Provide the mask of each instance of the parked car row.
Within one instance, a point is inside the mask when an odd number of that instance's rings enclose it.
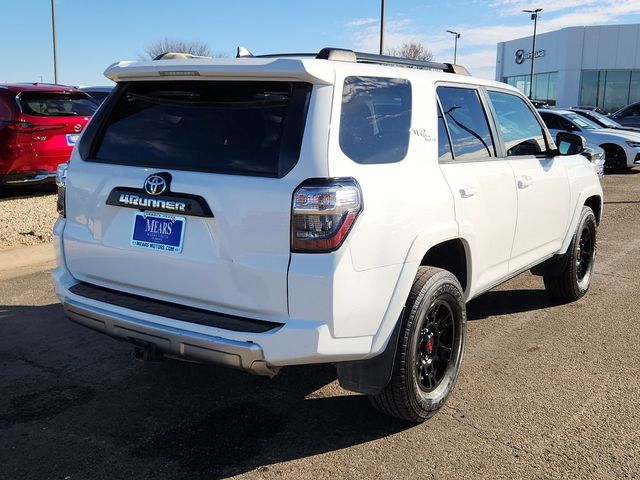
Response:
[[[80,134],[101,102],[108,94],[110,87],[101,87],[80,89],[68,86],[37,83],[20,83],[16,84],[0,84],[0,188],[7,185],[21,185],[54,182],[57,166],[67,161]]]
[[[593,111],[581,109],[560,109],[542,108],[538,110],[544,122],[554,136],[559,132],[566,132],[577,133],[585,138],[589,146],[602,148],[605,153],[605,160],[604,169],[608,172],[621,171],[640,164],[640,130],[632,127],[626,127],[616,122],[609,117]]]

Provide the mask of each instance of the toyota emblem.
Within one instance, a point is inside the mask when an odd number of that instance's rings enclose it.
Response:
[[[155,174],[148,176],[144,183],[144,189],[147,194],[156,196],[162,194],[168,190],[170,177],[166,174]]]
[[[80,124],[75,124],[73,128],[76,133],[80,132],[82,129],[82,125]]]

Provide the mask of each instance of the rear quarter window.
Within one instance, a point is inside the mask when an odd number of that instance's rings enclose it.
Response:
[[[350,76],[345,79],[343,88],[339,138],[341,150],[355,162],[363,164],[373,164],[400,162],[406,156],[409,142],[412,106],[412,93],[410,81],[404,79]]]
[[[156,168],[261,176],[282,177],[291,170],[298,160],[312,85],[299,82],[241,81],[141,81],[123,85],[115,96],[107,101],[109,112],[86,160],[90,161]]]

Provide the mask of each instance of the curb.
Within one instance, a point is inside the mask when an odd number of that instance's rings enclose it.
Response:
[[[52,242],[38,245],[16,248],[4,251],[0,251],[0,272],[7,272],[11,270],[46,264],[55,261],[56,257],[55,250]]]

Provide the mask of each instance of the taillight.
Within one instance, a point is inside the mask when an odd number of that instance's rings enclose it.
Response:
[[[295,192],[293,197],[292,216],[291,249],[295,252],[327,252],[337,249],[343,242],[363,207],[361,190],[355,179],[347,179],[315,180],[303,183]]]
[[[57,211],[60,215],[64,217],[66,216],[65,207],[65,194],[67,174],[68,165],[67,163],[63,163],[58,165],[56,172],[56,183],[58,188],[57,205]]]
[[[20,133],[31,133],[44,131],[55,130],[65,128],[65,124],[45,125],[34,124],[26,121],[6,121],[2,124],[8,129]]]

